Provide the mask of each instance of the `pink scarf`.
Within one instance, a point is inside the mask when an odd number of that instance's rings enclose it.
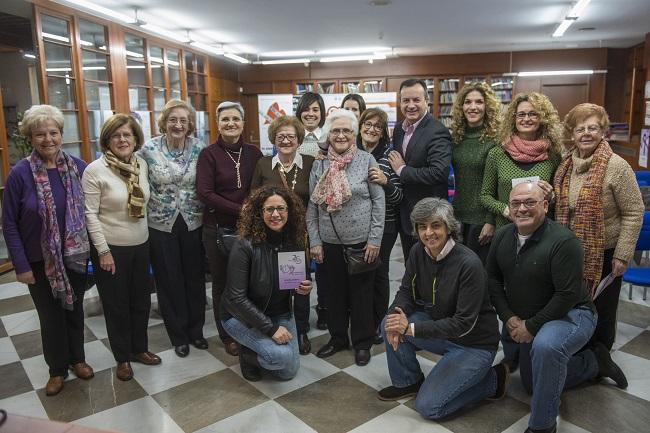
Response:
[[[550,142],[546,139],[541,139],[530,141],[524,140],[514,133],[504,145],[504,148],[515,161],[525,163],[543,161],[548,159],[548,152],[550,148]]]
[[[353,145],[341,155],[334,151],[332,146],[329,147],[327,157],[330,162],[329,169],[323,173],[315,187],[311,197],[311,201],[318,205],[326,203],[328,212],[332,212],[340,210],[343,204],[349,200],[351,196],[351,191],[348,179],[345,170],[346,166],[352,161],[357,152],[357,147]]]

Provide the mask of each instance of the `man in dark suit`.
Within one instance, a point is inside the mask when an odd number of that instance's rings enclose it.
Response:
[[[415,204],[424,197],[433,197],[448,198],[448,178],[451,159],[451,137],[448,129],[428,112],[428,95],[426,83],[422,80],[410,79],[401,82],[399,94],[401,111],[405,120],[395,126],[393,136],[393,150],[389,155],[389,162],[400,178],[403,190],[403,199],[400,206],[400,219],[399,230],[404,259],[407,259],[411,248],[417,241],[410,222],[410,214]]]

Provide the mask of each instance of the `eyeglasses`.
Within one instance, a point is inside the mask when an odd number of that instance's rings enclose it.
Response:
[[[174,124],[179,123],[184,126],[188,124],[189,122],[189,120],[185,118],[180,118],[180,119],[171,117],[173,118],[168,118],[167,123],[170,124]]]
[[[516,113],[516,118],[519,119],[523,120],[527,117],[532,120],[535,120],[539,118],[539,114],[538,113],[533,111],[529,112],[525,112],[521,111]]]
[[[378,123],[373,124],[372,122],[368,121],[367,121],[363,123],[363,127],[367,130],[373,129],[377,132],[381,132],[383,128],[383,125]]]
[[[590,125],[586,127],[587,128],[583,127],[575,128],[573,131],[575,134],[580,135],[584,134],[587,130],[590,133],[596,133],[600,131],[601,127],[598,125]]]
[[[129,133],[115,133],[111,135],[110,136],[110,140],[114,141],[118,141],[122,139],[129,141],[130,141],[134,138],[133,134]]]
[[[285,213],[288,211],[288,207],[283,205],[279,205],[281,206],[268,206],[263,208],[264,212],[269,215],[273,215],[276,211],[281,214]]]
[[[416,294],[416,288],[417,274],[415,274],[411,282],[412,295],[414,300],[416,304],[422,308],[427,312],[431,312],[435,303],[435,286],[437,278],[438,277],[434,277],[432,284],[432,302],[427,302],[419,298]]]
[[[286,140],[290,141],[291,142],[295,141],[297,139],[297,135],[295,134],[277,134],[275,138],[276,142],[282,142]]]
[[[527,209],[533,209],[536,205],[542,201],[543,200],[534,200],[530,199],[528,200],[522,201],[514,200],[509,202],[508,204],[511,209],[519,209],[522,204]]]
[[[330,130],[329,134],[336,137],[342,134],[346,136],[351,136],[353,135],[353,131],[349,129],[345,128],[338,128]]]

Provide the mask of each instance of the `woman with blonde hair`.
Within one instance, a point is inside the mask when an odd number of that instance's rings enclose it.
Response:
[[[453,121],[451,129],[453,142],[452,155],[452,164],[455,176],[455,191],[453,205],[456,218],[462,223],[462,242],[477,254],[484,264],[495,227],[495,217],[481,205],[479,199],[487,154],[497,143],[498,130],[500,123],[500,103],[490,85],[484,82],[474,82],[466,85],[460,90],[452,109]]]
[[[207,349],[208,344],[203,335],[206,299],[201,230],[204,205],[199,200],[196,188],[196,168],[199,154],[206,144],[194,136],[196,112],[189,104],[181,100],[170,100],[164,107],[157,121],[159,131],[163,134],[149,140],[138,153],[147,163],[151,194],[147,209],[150,244],[150,255],[155,278],[158,303],[167,332],[177,356],[184,357],[189,354],[189,343],[199,349]]]

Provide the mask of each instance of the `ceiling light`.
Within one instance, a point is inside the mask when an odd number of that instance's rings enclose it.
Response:
[[[70,42],[69,38],[62,36],[57,35],[45,32],[42,32],[42,37],[45,38],[59,41],[68,43]]]
[[[132,57],[142,58],[144,57],[143,54],[142,54],[128,50],[125,50],[126,55]]]
[[[287,59],[265,60],[254,63],[263,65],[284,64],[304,63],[308,63],[311,62],[309,58],[296,58],[292,59]]]
[[[261,53],[259,55],[262,57],[301,57],[310,56],[315,54],[315,52],[310,50],[295,50],[291,51],[277,51]]]
[[[131,24],[136,22],[135,18],[95,4],[85,0],[64,0],[68,3],[80,6],[84,8],[118,20],[127,23]]]
[[[387,58],[383,55],[359,55],[357,56],[346,56],[328,57],[324,57],[319,59],[320,62],[331,62],[352,61],[365,61],[372,60],[382,60]]]
[[[24,53],[23,56],[25,58],[32,59],[36,59],[36,56],[34,54],[28,53]]]
[[[552,35],[552,37],[562,37],[566,31],[570,26],[573,22],[574,20],[570,19],[566,19],[561,22]]]
[[[347,48],[329,49],[316,51],[318,55],[339,55],[354,54],[369,53],[373,52],[376,53],[389,52],[392,50],[387,47],[359,47],[355,48]]]
[[[224,56],[228,58],[244,64],[249,64],[250,62],[249,60],[245,58],[232,53],[225,53]]]
[[[206,44],[199,42],[194,41],[189,44],[195,47],[211,53],[214,54],[219,55],[223,55],[224,53],[223,47],[216,47]]]
[[[571,9],[562,22],[558,26],[552,35],[552,37],[562,37],[566,31],[571,25],[574,22],[579,18],[584,10],[591,0],[579,0]]]
[[[182,43],[187,43],[191,41],[187,36],[182,36],[171,31],[162,28],[155,25],[145,23],[140,26],[142,29],[159,34],[168,38]]]
[[[519,72],[517,75],[521,77],[542,76],[546,76],[569,75],[590,75],[594,73],[594,70],[565,70],[563,71],[533,71]]]

